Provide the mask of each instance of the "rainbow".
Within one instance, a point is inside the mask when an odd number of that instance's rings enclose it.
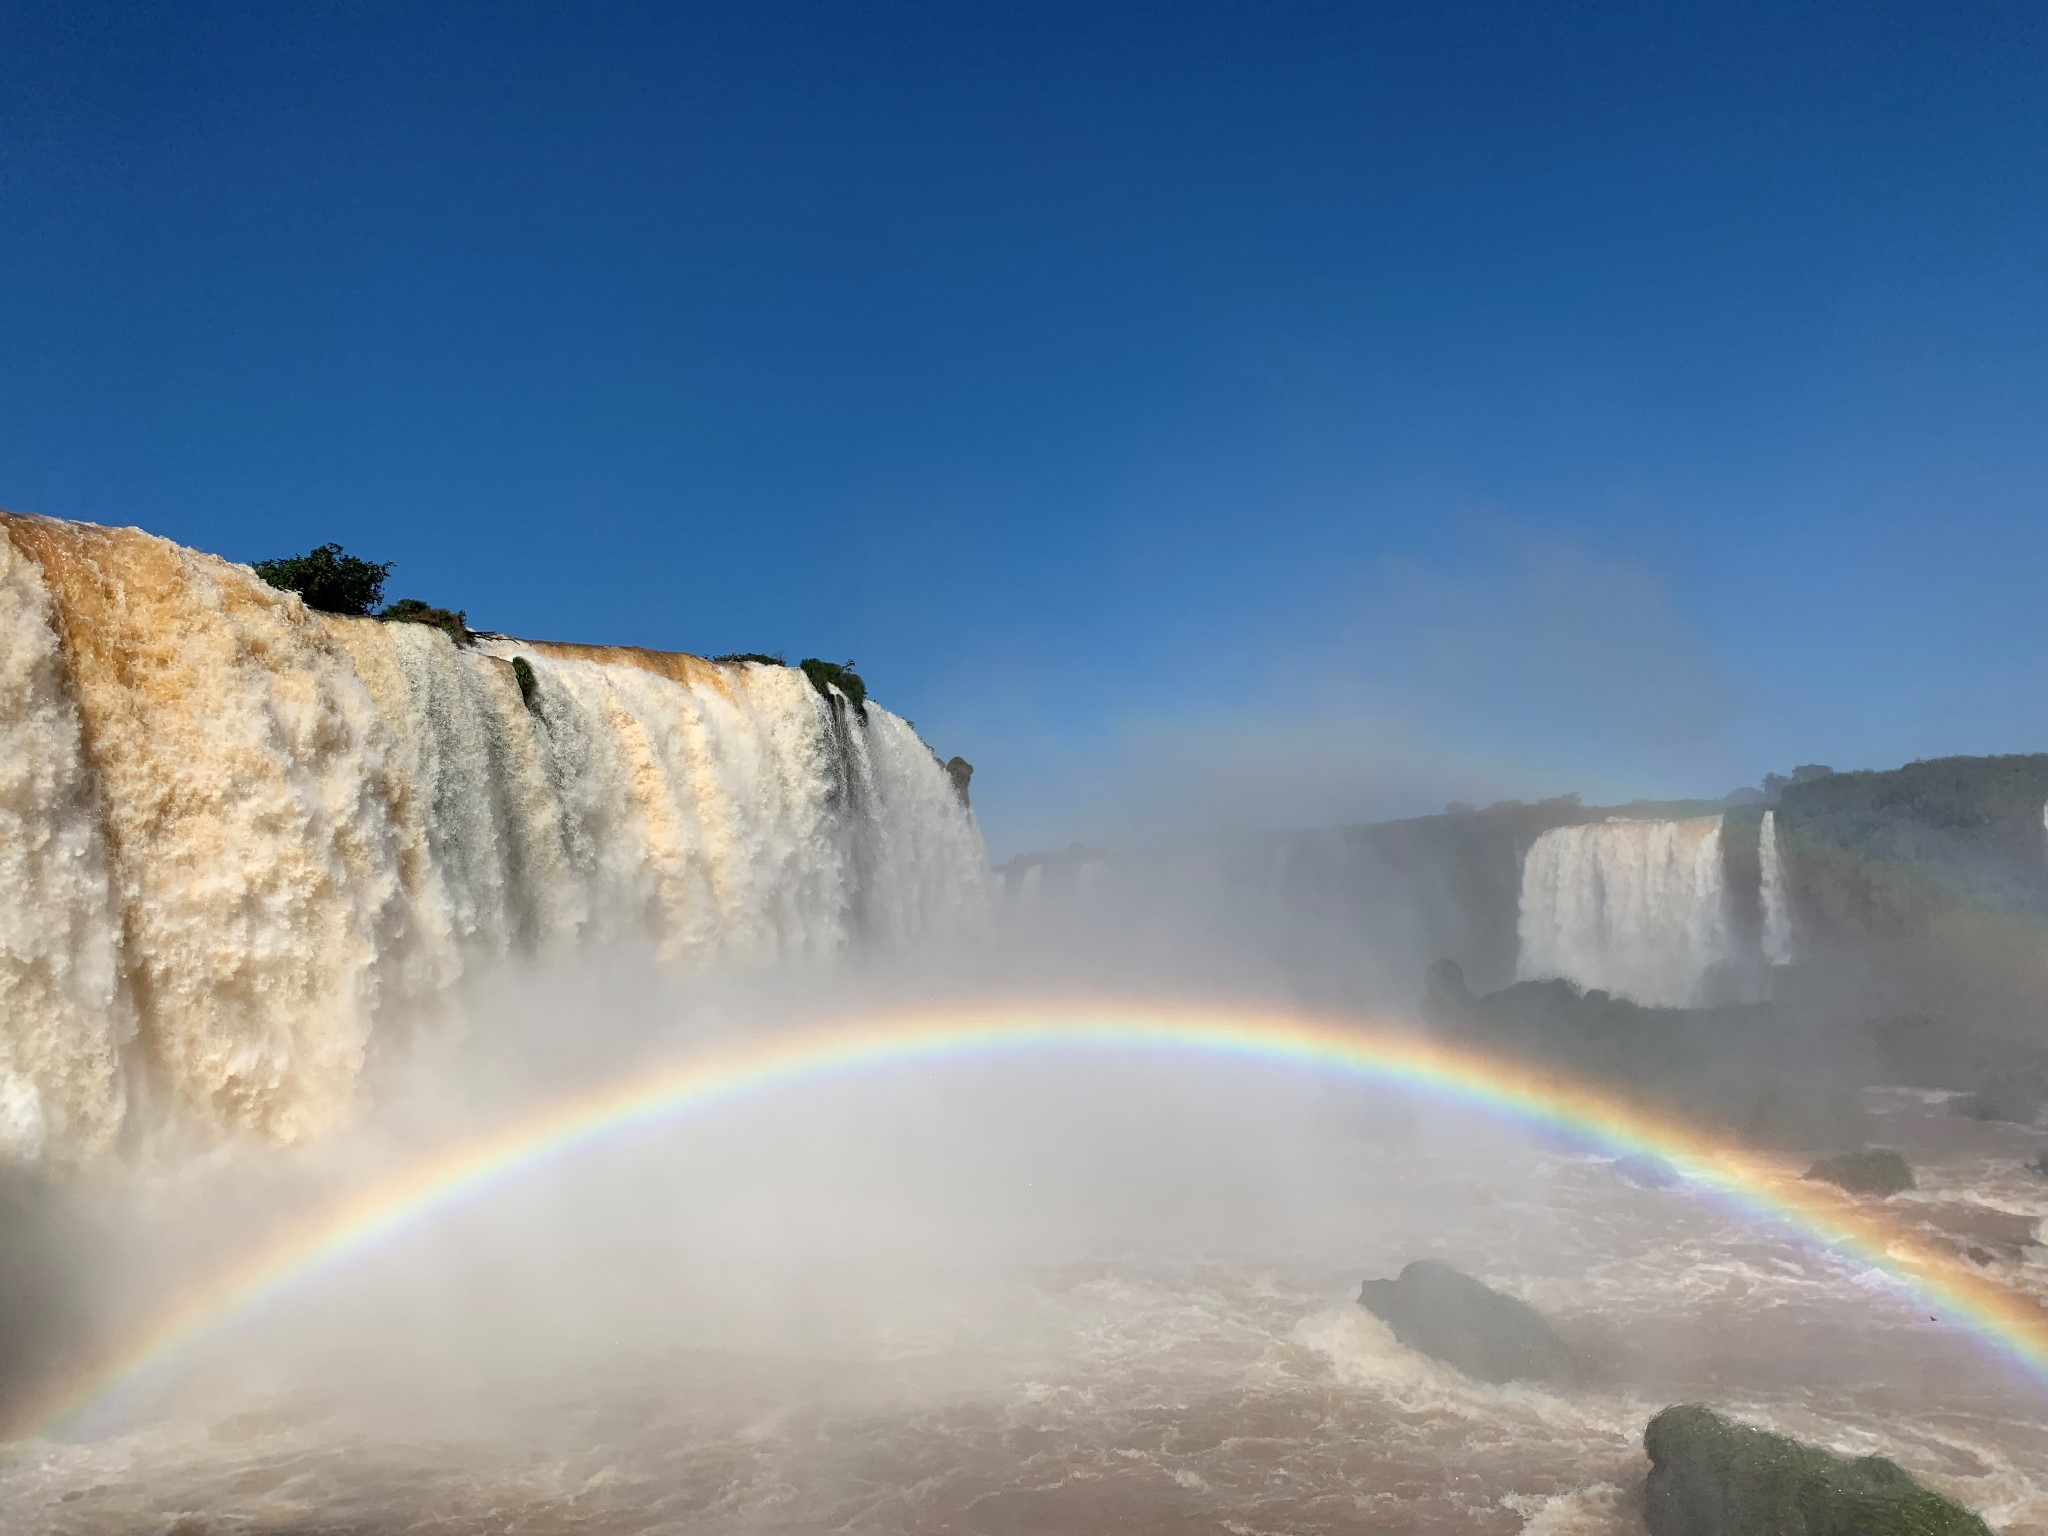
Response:
[[[2048,1313],[1914,1234],[1881,1209],[1795,1176],[1782,1165],[1724,1144],[1695,1126],[1556,1073],[1382,1025],[1246,1009],[1098,1004],[977,1007],[768,1033],[567,1100],[352,1193],[308,1219],[287,1225],[180,1297],[149,1323],[36,1404],[14,1429],[17,1434],[49,1433],[108,1400],[228,1320],[325,1274],[538,1166],[680,1115],[805,1081],[893,1067],[1012,1055],[1087,1052],[1210,1058],[1337,1075],[1425,1093],[1565,1134],[1619,1155],[1649,1155],[1670,1163],[1695,1191],[1729,1200],[1747,1216],[1784,1225],[1892,1278],[1948,1322],[1965,1329],[2048,1385]]]

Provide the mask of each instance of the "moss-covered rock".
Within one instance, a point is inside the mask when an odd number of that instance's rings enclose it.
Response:
[[[1914,1188],[1915,1180],[1910,1166],[1898,1152],[1888,1149],[1874,1148],[1825,1158],[1813,1163],[1804,1177],[1830,1183],[1851,1193],[1884,1197]]]
[[[511,659],[510,666],[525,706],[530,710],[538,710],[538,687],[536,675],[529,661],[524,656],[516,656]]]
[[[1492,1383],[1513,1380],[1561,1381],[1573,1374],[1576,1363],[1572,1350],[1533,1307],[1503,1293],[1439,1260],[1420,1260],[1407,1265],[1396,1280],[1367,1280],[1362,1286],[1359,1303],[1389,1324],[1399,1343],[1452,1365],[1469,1376]]]
[[[1651,1536],[1991,1536],[1988,1528],[1975,1513],[1921,1485],[1894,1463],[1882,1457],[1842,1458],[1786,1437],[1737,1423],[1700,1404],[1663,1409],[1647,1425],[1643,1444],[1652,1464],[1645,1495],[1645,1521]]]

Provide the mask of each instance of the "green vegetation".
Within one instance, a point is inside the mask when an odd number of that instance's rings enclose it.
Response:
[[[1825,851],[1853,855],[1851,868],[1835,872],[1837,880],[1812,880],[1808,898],[1822,903],[1820,916],[1831,917],[1860,906],[1871,917],[1908,917],[1912,908],[1931,900],[1968,900],[2048,912],[2048,883],[2042,867],[2043,807],[2048,801],[2048,754],[1924,760],[1895,770],[1820,774],[1801,781],[1799,769],[1782,795],[1780,826],[1810,854]]]
[[[820,694],[830,698],[832,689],[836,688],[856,710],[864,710],[867,694],[863,679],[854,671],[856,663],[850,660],[843,664],[834,664],[815,658],[806,658],[800,662],[799,666]]]
[[[786,666],[786,661],[781,654],[770,655],[765,653],[749,652],[745,653],[730,653],[714,656],[708,659],[718,664],[754,663],[763,665]]]
[[[1946,1536],[1991,1536],[1989,1529],[1975,1513],[1921,1485],[1894,1463],[1882,1457],[1841,1458],[1791,1439],[1737,1423],[1699,1404],[1665,1408],[1647,1425],[1643,1443],[1653,1466],[1646,1484],[1644,1514],[1650,1536]]]
[[[538,710],[538,695],[537,678],[531,665],[524,656],[514,656],[510,664],[524,704],[530,710]]]
[[[473,643],[473,636],[466,623],[466,615],[463,611],[440,608],[413,598],[403,598],[384,608],[376,617],[385,621],[426,624],[442,629],[457,646],[466,646]]]
[[[2043,859],[2043,804],[2048,801],[2048,754],[1926,760],[1891,771],[1834,773],[1787,785],[1777,811],[1787,882],[1797,929],[1800,969],[1819,983],[1853,982],[1861,998],[1884,998],[1898,1013],[1939,1016],[1945,1028],[1919,1052],[1940,1077],[1922,1085],[1974,1089],[2018,1071],[2048,1073],[2048,1056],[2031,1024],[2048,989],[2048,945],[2042,939],[2048,917],[2048,862]]]
[[[1853,1194],[1887,1197],[1916,1187],[1910,1164],[1897,1152],[1889,1149],[1874,1148],[1821,1159],[1810,1167],[1804,1178],[1830,1183]]]
[[[298,593],[309,607],[325,612],[353,616],[367,616],[381,601],[383,585],[391,569],[391,563],[376,563],[346,554],[338,543],[328,543],[302,555],[256,562],[252,569],[271,586]]]

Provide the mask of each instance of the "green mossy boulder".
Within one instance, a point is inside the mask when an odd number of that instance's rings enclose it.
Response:
[[[1645,1520],[1650,1536],[1991,1536],[1989,1529],[1975,1513],[1921,1485],[1894,1463],[1882,1457],[1842,1458],[1783,1436],[1739,1424],[1700,1404],[1663,1409],[1647,1426],[1643,1441],[1652,1466],[1645,1490]]]
[[[1490,1382],[1518,1380],[1563,1381],[1573,1374],[1576,1364],[1572,1350],[1535,1309],[1436,1259],[1410,1262],[1395,1280],[1367,1280],[1362,1286],[1359,1303],[1388,1323],[1401,1345],[1441,1360],[1477,1379]]]
[[[1910,1166],[1900,1154],[1890,1149],[1875,1148],[1828,1157],[1815,1162],[1805,1174],[1806,1179],[1827,1182],[1854,1194],[1884,1197],[1915,1188],[1915,1179]]]
[[[524,704],[529,711],[538,710],[538,687],[536,675],[529,661],[524,656],[516,656],[511,659],[510,666]]]

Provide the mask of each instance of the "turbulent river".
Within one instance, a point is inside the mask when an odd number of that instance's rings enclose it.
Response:
[[[67,1436],[18,1445],[0,1478],[0,1525],[77,1536],[232,1533],[1054,1532],[1638,1532],[1642,1429],[1659,1406],[1697,1399],[1846,1451],[1883,1451],[2008,1532],[2048,1532],[2048,1444],[2040,1386],[1872,1274],[1670,1188],[1637,1187],[1604,1160],[1400,1100],[1302,1084],[1047,1066],[1027,1072],[968,1069],[919,1080],[815,1090],[614,1151],[494,1199],[234,1323],[147,1391]],[[1480,1385],[1403,1348],[1353,1301],[1360,1280],[1433,1253],[1541,1307],[1580,1350],[1585,1379],[1567,1389]],[[1958,1120],[1924,1094],[1874,1093],[1878,1129],[1923,1171],[1901,1212],[1956,1232],[2014,1285],[2048,1295],[2040,1251],[2014,1239],[2048,1210],[2048,1185],[2019,1166],[2039,1135]]]

